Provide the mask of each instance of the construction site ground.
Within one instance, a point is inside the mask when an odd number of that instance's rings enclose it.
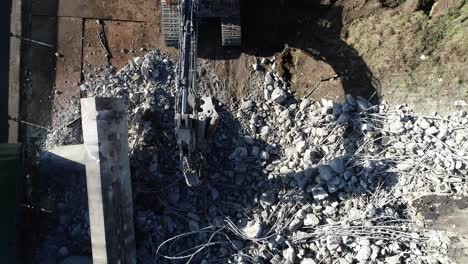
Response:
[[[202,21],[199,39],[199,52],[200,64],[214,71],[224,83],[224,90],[216,95],[223,102],[239,101],[257,93],[249,84],[254,72],[253,65],[263,59],[276,58],[276,70],[290,80],[292,94],[315,100],[325,98],[340,102],[349,94],[377,101],[385,100],[391,103],[407,103],[418,112],[446,112],[466,109],[468,91],[466,23],[468,5],[463,1],[447,1],[455,11],[437,18],[428,18],[429,11],[422,7],[418,10],[407,10],[402,1],[337,0],[333,1],[319,1],[309,4],[305,1],[291,1],[287,9],[278,8],[280,0],[243,1],[243,47],[227,49],[221,46],[219,21],[212,20]],[[32,39],[54,45],[57,49],[25,42],[22,46],[22,91],[21,116],[25,121],[45,127],[53,127],[60,113],[76,106],[82,93],[80,86],[94,69],[111,65],[118,70],[134,57],[141,56],[156,48],[176,59],[178,50],[165,47],[160,25],[160,1],[132,0],[82,0],[29,0],[23,8],[23,19],[28,23],[24,34]],[[464,220],[468,215],[465,207],[432,195],[423,202],[441,204],[441,213],[434,214],[434,227],[457,233],[459,247],[453,253],[466,258],[468,227]],[[41,220],[47,221],[47,216],[25,210],[27,228],[23,231],[24,249],[31,250],[22,256],[27,260],[39,239]],[[23,142],[32,142],[44,136],[45,130],[34,127],[22,126],[20,131]],[[108,61],[98,37],[100,26],[96,20],[102,20],[112,56]],[[27,186],[33,186],[41,179],[34,179],[35,169],[31,159]],[[24,199],[28,201],[34,197],[36,190],[26,190]],[[29,144],[29,153],[35,153],[34,144]],[[451,28],[453,21],[462,25],[458,28]],[[439,207],[432,205],[437,213]]]

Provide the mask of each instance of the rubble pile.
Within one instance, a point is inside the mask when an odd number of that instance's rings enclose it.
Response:
[[[203,185],[189,189],[178,171],[177,150],[174,133],[174,64],[161,53],[152,52],[142,58],[136,58],[116,74],[108,72],[103,75],[88,76],[89,82],[81,87],[90,96],[111,96],[123,98],[128,106],[130,155],[131,159],[138,255],[141,263],[283,263],[448,263],[447,251],[448,241],[443,233],[427,230],[411,207],[411,199],[425,193],[443,193],[449,195],[466,195],[466,178],[468,167],[468,117],[465,111],[445,116],[436,115],[424,116],[415,114],[407,106],[374,105],[365,99],[348,95],[345,103],[337,103],[327,100],[315,101],[293,98],[288,91],[287,81],[272,72],[265,72],[264,82],[257,86],[265,91],[264,96],[227,104],[219,104],[220,124],[210,152],[206,156]]]

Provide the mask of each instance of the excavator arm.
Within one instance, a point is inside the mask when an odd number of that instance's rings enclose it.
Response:
[[[199,185],[201,181],[201,175],[204,159],[204,153],[206,152],[209,138],[208,137],[216,127],[218,116],[213,105],[211,98],[204,98],[200,99],[197,90],[197,55],[198,21],[197,17],[198,9],[198,0],[180,0],[178,5],[180,14],[179,61],[177,67],[177,94],[175,111],[176,133],[177,143],[179,148],[180,164],[180,169],[184,176],[188,185],[193,186]]]

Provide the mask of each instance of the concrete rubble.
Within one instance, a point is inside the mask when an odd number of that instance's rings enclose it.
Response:
[[[230,102],[218,105],[221,122],[207,160],[202,186],[190,190],[177,172],[177,154],[174,133],[174,65],[170,58],[156,51],[134,60],[117,72],[106,69],[86,77],[89,81],[81,88],[90,96],[116,97],[124,99],[128,113],[130,157],[134,198],[135,231],[137,235],[137,253],[140,263],[171,263],[171,258],[192,258],[193,263],[210,263],[221,258],[229,263],[449,263],[446,234],[427,229],[424,223],[410,208],[412,199],[422,193],[444,193],[448,195],[467,195],[466,178],[468,171],[468,116],[465,111],[446,115],[417,115],[406,105],[373,104],[363,98],[347,95],[344,103],[294,98],[288,91],[287,81],[267,70],[254,73],[265,75],[257,86],[265,92],[241,102]],[[66,225],[79,225],[89,228],[89,224],[71,221]]]

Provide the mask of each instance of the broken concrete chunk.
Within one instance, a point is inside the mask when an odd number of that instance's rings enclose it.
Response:
[[[305,99],[300,103],[299,108],[302,112],[303,111],[308,107],[310,106],[311,102],[309,99]]]
[[[286,248],[288,249],[283,250],[282,254],[285,259],[287,263],[291,263],[291,264],[295,263],[296,259],[296,254],[293,248],[291,247]]]
[[[315,226],[319,224],[320,222],[320,221],[317,217],[316,215],[311,213],[312,214],[307,214],[306,218],[304,220],[304,225],[307,226]]]
[[[434,135],[438,133],[439,133],[439,131],[436,127],[432,126],[433,127],[430,127],[425,130],[425,134],[428,135]]]
[[[307,146],[307,143],[304,141],[301,141],[297,142],[295,147],[296,151],[300,154],[304,153],[305,150]]]
[[[326,182],[331,181],[334,177],[335,173],[333,171],[330,166],[324,165],[320,165],[318,168],[320,176],[320,178]]]
[[[339,174],[344,173],[345,168],[344,166],[344,162],[342,158],[337,158],[333,160],[329,163],[329,165],[333,170],[334,171]]]
[[[271,100],[276,103],[281,104],[282,104],[287,100],[288,96],[286,92],[281,88],[275,88],[272,93],[271,96]]]
[[[328,197],[328,194],[322,186],[318,185],[314,186],[309,186],[309,189],[308,187],[307,192],[311,193],[314,199],[318,200],[322,200]]]
[[[243,228],[243,231],[247,238],[252,239],[258,238],[261,236],[263,228],[261,223],[260,223],[256,221],[252,221],[248,223],[246,227]]]

